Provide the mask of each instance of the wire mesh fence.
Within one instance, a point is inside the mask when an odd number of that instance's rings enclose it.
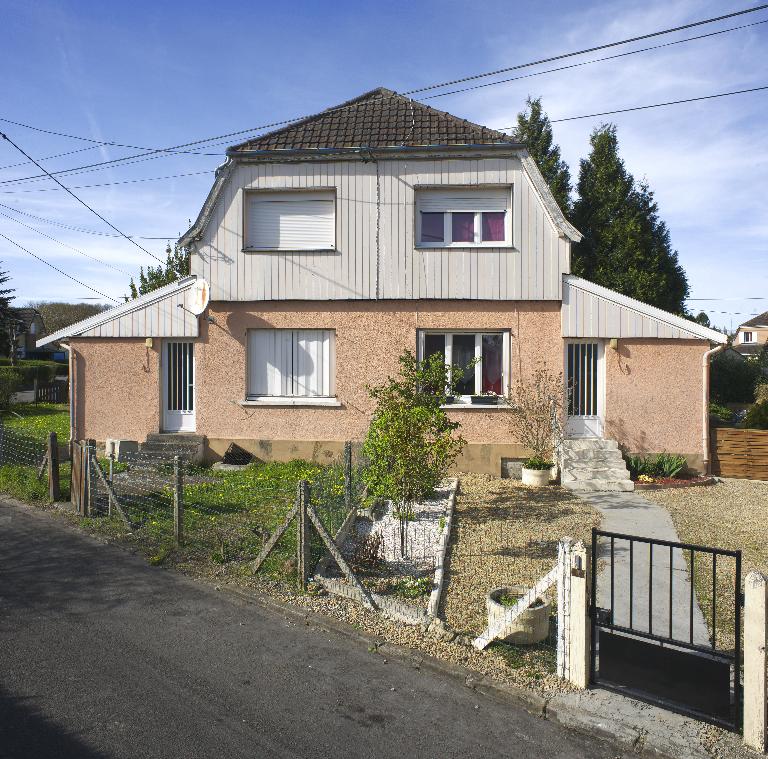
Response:
[[[24,500],[36,502],[46,501],[48,495],[48,474],[46,463],[47,441],[37,437],[24,434],[0,422],[0,491]]]

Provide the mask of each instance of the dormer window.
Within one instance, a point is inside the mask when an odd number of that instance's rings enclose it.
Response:
[[[752,331],[745,331],[741,333],[742,338],[741,341],[743,343],[755,343],[754,334]]]
[[[511,216],[510,211],[511,188],[469,188],[438,190],[416,190],[416,238],[418,247],[498,247],[511,245]]]

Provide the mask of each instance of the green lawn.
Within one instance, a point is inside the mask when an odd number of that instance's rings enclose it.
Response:
[[[12,404],[8,410],[2,412],[0,417],[7,429],[12,430],[22,436],[43,442],[47,441],[48,434],[52,431],[56,432],[59,442],[64,444],[69,438],[69,414],[67,404],[58,404],[42,403],[36,404],[26,403],[24,404]]]

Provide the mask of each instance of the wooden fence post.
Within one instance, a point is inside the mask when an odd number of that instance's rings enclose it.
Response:
[[[49,498],[51,502],[59,501],[61,497],[59,471],[59,457],[57,437],[56,432],[49,432],[47,447],[47,460],[48,476]]]
[[[183,529],[183,516],[184,512],[183,495],[183,471],[180,462],[180,458],[177,454],[174,458],[174,539],[177,547],[182,545],[184,540]]]
[[[297,523],[297,585],[300,590],[306,590],[310,572],[311,556],[311,538],[309,517],[307,511],[311,497],[309,483],[305,480],[298,482],[297,491],[298,518]]]
[[[351,441],[346,441],[344,447],[344,490],[345,512],[349,513],[352,503],[352,489],[353,485],[352,478],[352,446]]]
[[[584,689],[588,687],[590,679],[591,635],[591,621],[589,611],[590,587],[591,577],[590,554],[581,540],[573,548],[571,555],[570,600],[570,616],[568,650],[568,680],[578,688]]]
[[[768,713],[766,687],[766,666],[768,662],[768,612],[768,581],[765,576],[758,572],[752,571],[745,578],[744,649],[743,720],[743,741],[749,747],[758,752],[765,752],[768,747],[766,743],[766,734],[768,727]]]

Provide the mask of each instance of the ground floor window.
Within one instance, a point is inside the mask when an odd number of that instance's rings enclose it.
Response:
[[[334,348],[334,330],[302,329],[253,329],[248,331],[248,398],[273,397],[298,398],[326,398],[333,396]]]
[[[505,395],[508,387],[508,378],[509,332],[494,332],[434,331],[430,330],[419,333],[419,350],[420,360],[435,354],[441,355],[447,365],[461,367],[462,374],[457,383],[458,401],[468,401],[471,397],[486,394]],[[475,366],[470,365],[477,359]]]

